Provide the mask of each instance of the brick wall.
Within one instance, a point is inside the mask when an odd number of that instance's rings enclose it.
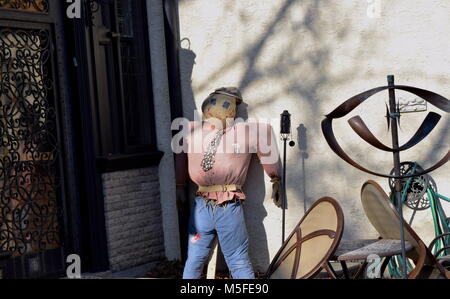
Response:
[[[164,243],[159,188],[158,167],[147,168],[102,174],[104,192],[105,210],[110,266],[111,271],[119,271],[139,265],[155,261],[164,256]]]

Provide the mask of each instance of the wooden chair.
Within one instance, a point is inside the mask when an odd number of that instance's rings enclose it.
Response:
[[[366,215],[371,223],[383,239],[400,239],[400,224],[401,218],[397,211],[382,188],[375,181],[368,181],[362,186],[361,193],[361,201]],[[433,278],[442,277],[450,279],[450,272],[446,271],[444,267],[438,262],[431,252],[420,238],[404,219],[403,220],[405,239],[413,245],[413,250],[409,251],[407,257],[414,261],[415,267],[408,275],[408,279],[423,278]]]
[[[284,243],[272,261],[266,273],[266,278],[275,279],[300,279],[313,278],[324,269],[332,279],[337,277],[328,263],[330,257],[337,248],[342,236],[344,224],[344,218],[342,210],[337,201],[329,197],[324,197],[317,201],[313,205],[306,213]]]

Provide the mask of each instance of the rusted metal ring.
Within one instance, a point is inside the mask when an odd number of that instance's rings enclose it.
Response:
[[[364,92],[352,97],[339,106],[329,114],[326,117],[322,122],[322,131],[327,142],[331,149],[342,159],[351,165],[360,170],[370,174],[382,177],[398,179],[420,176],[432,171],[444,165],[450,158],[450,149],[444,157],[435,164],[429,168],[417,173],[406,175],[394,176],[396,175],[378,173],[370,170],[362,166],[350,158],[340,146],[334,134],[332,123],[334,119],[341,118],[348,114],[370,97],[384,90],[396,89],[406,91],[412,93],[428,102],[432,105],[450,114],[450,101],[442,96],[430,91],[413,87],[401,85],[388,86],[378,87]],[[359,116],[353,118],[349,120],[350,126],[360,137],[373,146],[379,149],[390,152],[403,151],[413,147],[424,139],[432,131],[439,121],[441,116],[431,111],[427,116],[417,131],[409,141],[402,146],[395,150],[381,143],[370,131]]]

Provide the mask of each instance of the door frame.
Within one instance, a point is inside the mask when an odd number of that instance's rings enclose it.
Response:
[[[72,86],[71,93],[74,99],[72,108],[75,127],[74,136],[77,150],[74,157],[78,162],[79,168],[76,173],[79,196],[78,227],[80,231],[77,241],[82,263],[82,272],[101,272],[109,269],[109,264],[102,179],[96,164],[98,139],[98,131],[94,129],[96,125],[96,109],[93,103],[96,96],[95,87],[95,67],[91,53],[92,45],[92,37],[90,29],[91,21],[88,17],[90,15],[86,10],[89,1],[82,1],[82,17],[78,19],[71,19],[65,18],[65,28],[67,51],[69,57],[66,61],[71,62],[68,72]]]
[[[50,34],[53,81],[56,88],[54,97],[58,138],[61,149],[59,155],[61,159],[59,163],[62,180],[61,196],[58,200],[62,213],[61,235],[62,239],[61,249],[62,253],[58,271],[46,272],[46,251],[32,255],[40,257],[41,272],[36,275],[40,277],[53,277],[65,273],[66,257],[71,254],[80,254],[80,229],[79,222],[80,216],[77,170],[76,166],[74,132],[72,121],[72,99],[69,91],[68,64],[68,58],[66,50],[66,38],[64,30],[64,24],[65,8],[59,0],[49,0],[49,11],[44,13],[23,11],[14,9],[0,9],[0,18],[2,25],[21,28],[46,29]],[[30,277],[24,263],[29,260],[26,255],[19,258],[12,258],[15,278]]]

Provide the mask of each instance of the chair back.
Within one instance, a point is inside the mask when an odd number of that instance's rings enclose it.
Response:
[[[327,263],[330,257],[336,250],[342,237],[344,222],[344,218],[342,210],[337,201],[329,197],[324,197],[315,202],[311,208],[306,213],[284,243],[272,261],[266,274],[266,277],[272,279],[293,279],[310,278],[316,275],[323,269],[327,270]]]
[[[400,225],[401,217],[385,192],[376,182],[370,180],[363,184],[361,191],[361,201],[366,215],[373,226],[383,239],[400,239]],[[427,248],[425,244],[407,222],[403,219],[404,232],[405,240],[409,241],[414,249],[407,253],[407,257],[413,260],[417,267],[410,273],[409,278],[415,278],[420,274],[425,266],[436,266],[437,263],[431,252]]]

